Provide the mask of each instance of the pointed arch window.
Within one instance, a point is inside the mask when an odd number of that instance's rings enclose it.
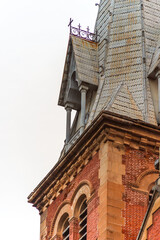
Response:
[[[71,78],[72,81],[76,81],[76,71],[73,71]],[[78,86],[78,85],[77,84],[77,86]]]

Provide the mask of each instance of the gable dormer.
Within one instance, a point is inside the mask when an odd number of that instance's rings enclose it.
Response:
[[[68,46],[67,54],[65,63],[64,70],[61,87],[58,104],[66,109],[66,138],[65,143],[69,145],[69,142],[73,144],[77,138],[82,134],[86,125],[89,113],[89,105],[92,105],[94,94],[98,86],[98,70],[97,43],[92,41],[88,40],[72,35],[70,35]],[[76,109],[77,113],[74,121],[71,128],[71,111]],[[74,137],[74,141],[70,140]]]
[[[74,55],[72,42],[71,37],[69,40],[67,54],[64,69],[61,87],[58,103],[58,105],[65,107],[68,105],[71,105],[71,108],[75,110],[79,110],[80,108],[80,93],[78,87],[78,81],[76,75],[77,75],[76,70],[76,64]]]

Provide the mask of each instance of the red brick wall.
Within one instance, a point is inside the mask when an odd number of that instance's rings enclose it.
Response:
[[[153,159],[152,154],[147,153],[141,150],[134,150],[130,148],[127,148],[125,155],[124,157],[123,155],[123,162],[126,166],[126,172],[124,177],[123,175],[123,183],[125,186],[125,192],[123,198],[125,202],[125,208],[123,212],[123,215],[125,219],[125,224],[123,228],[123,232],[125,236],[125,240],[136,240],[139,231],[144,217],[148,206],[148,194],[138,191],[132,189],[131,185],[136,182],[137,177],[143,172],[146,170],[154,169],[154,163],[155,159]]]
[[[124,234],[124,240],[136,240],[137,235],[139,231],[144,217],[148,206],[148,194],[145,193],[132,188],[133,184],[135,183],[138,176],[145,171],[154,169],[154,164],[155,158],[151,157],[153,155],[142,150],[135,150],[128,147],[125,152],[125,155],[123,155],[123,163],[126,167],[125,177],[124,175],[122,181],[125,188],[123,199],[125,202],[125,208],[121,215],[125,218],[124,223],[122,230]],[[64,200],[68,200],[70,202],[78,186],[83,180],[87,180],[91,183],[93,187],[95,192],[94,196],[88,203],[88,215],[87,234],[89,240],[94,240],[98,239],[98,228],[97,230],[98,222],[98,210],[99,200],[98,196],[99,182],[99,177],[98,175],[100,164],[98,152],[93,158],[74,179],[55,200],[48,208],[46,222],[47,220],[47,227],[48,237],[51,230],[52,224],[57,210]],[[76,228],[74,221],[69,232],[74,233]]]
[[[160,238],[160,208],[154,213],[153,214],[153,224],[149,228],[147,232],[147,239],[150,240],[159,240]]]
[[[74,193],[81,181],[85,180],[89,181],[92,185],[95,192],[94,197],[90,200],[88,204],[88,208],[87,229],[88,239],[91,240],[96,240],[98,237],[97,222],[98,224],[98,207],[99,201],[98,196],[99,180],[98,173],[100,164],[99,159],[98,154],[94,155],[93,159],[89,161],[89,162],[83,169],[75,178],[64,190],[55,200],[48,208],[47,215],[47,228],[48,236],[51,229],[51,226],[57,210],[60,205],[65,200],[66,200],[70,201],[71,200]]]
[[[70,222],[70,231],[69,236],[70,234],[69,239],[72,240],[78,240],[79,238],[79,226],[78,219],[72,218]]]
[[[98,223],[98,209],[97,209],[99,204],[99,200],[97,195],[96,197],[91,200],[88,204],[88,210],[87,208],[88,212],[87,211],[88,215],[87,222],[88,220],[87,227],[87,239],[91,240],[95,240],[98,239],[98,229],[97,231],[98,225],[97,227]]]

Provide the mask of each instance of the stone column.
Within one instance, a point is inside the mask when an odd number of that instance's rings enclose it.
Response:
[[[74,217],[73,217],[69,220],[70,226],[70,230],[69,239],[72,240],[79,240],[79,226],[78,219]]]
[[[81,98],[81,118],[80,129],[80,133],[82,134],[84,130],[85,125],[85,121],[86,107],[86,96],[88,88],[89,87],[87,87],[83,85],[80,86]]]
[[[71,107],[67,106],[65,107],[66,111],[66,144],[69,142],[70,136],[71,120],[71,111],[72,111]]]

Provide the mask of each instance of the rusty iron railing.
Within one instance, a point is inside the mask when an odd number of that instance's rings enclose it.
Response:
[[[87,29],[88,30],[83,30],[82,31],[81,26],[79,23],[78,28],[72,26],[72,23],[73,21],[70,17],[70,21],[68,27],[70,27],[70,34],[86,40],[97,42],[97,33],[98,32],[94,33],[89,32],[89,31],[90,30],[88,26]]]

